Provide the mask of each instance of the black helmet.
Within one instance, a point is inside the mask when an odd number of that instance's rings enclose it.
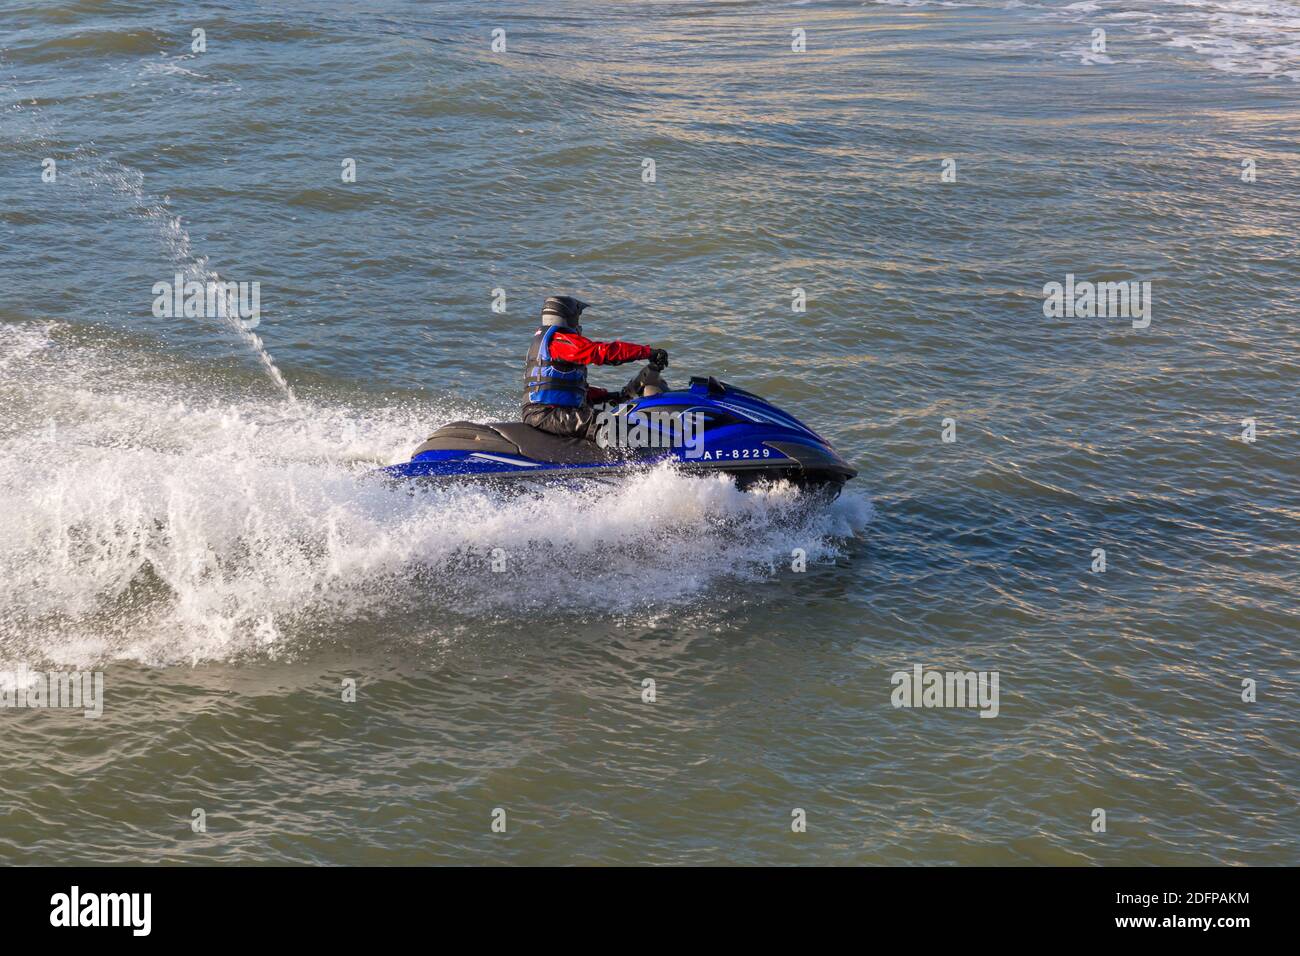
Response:
[[[589,307],[588,304],[570,296],[553,296],[546,299],[542,311],[542,326],[560,326],[575,330],[580,330],[579,322],[582,311]]]

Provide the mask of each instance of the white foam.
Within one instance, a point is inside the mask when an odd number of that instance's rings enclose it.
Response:
[[[157,75],[174,76],[184,76],[197,79],[206,79],[206,75],[195,72],[181,65],[181,61],[195,59],[191,53],[167,59],[166,54],[161,54],[161,59],[144,61],[140,71],[141,76]]]
[[[365,478],[377,464],[403,459],[430,428],[450,418],[482,416],[482,410],[431,406],[363,408],[318,401],[292,405],[190,393],[149,364],[149,357],[66,343],[62,326],[0,326],[0,364],[21,353],[27,360],[0,385],[0,400],[22,407],[0,444],[0,643],[0,659],[79,666],[112,657],[163,663],[281,653],[313,635],[361,620],[418,629],[457,615],[640,614],[651,617],[707,598],[725,580],[763,580],[802,547],[813,564],[830,559],[870,517],[869,501],[849,491],[831,508],[815,508],[789,487],[741,494],[725,479],[691,479],[663,469],[613,483],[512,495],[470,485],[414,491]],[[506,574],[491,570],[496,548],[506,557]],[[408,625],[393,624],[405,614],[417,615]]]
[[[50,331],[53,327],[52,323],[34,323],[23,325],[0,325],[0,370],[6,370],[12,366],[16,368],[50,345]]]
[[[1082,46],[1068,49],[1060,52],[1058,55],[1069,58],[1078,58],[1080,63],[1084,65],[1111,64],[1115,62],[1109,55],[1092,51],[1091,48]]]
[[[1009,10],[1023,9],[1036,19],[1070,23],[1089,28],[1104,24],[1119,31],[1111,37],[1112,53],[1129,37],[1202,56],[1211,67],[1231,73],[1300,80],[1300,5],[1292,0],[1073,0],[1067,3],[1036,3],[1025,0],[973,0],[969,3],[951,3],[938,0],[868,0],[864,5],[912,7],[976,6]],[[1059,52],[1086,65],[1113,63],[1110,56],[1072,48]],[[1125,55],[1126,63],[1147,62]]]
[[[1136,38],[1204,56],[1212,67],[1226,72],[1294,79],[1293,73],[1300,69],[1300,5],[1278,0],[1085,0],[1058,8],[1046,8],[1045,17],[1095,25],[1099,22],[1123,22],[1125,31]],[[1074,50],[1062,55],[1074,55]]]
[[[862,6],[876,5],[910,7],[930,7],[935,6],[939,7],[956,8],[969,7],[975,4],[960,2],[954,0],[865,0]]]

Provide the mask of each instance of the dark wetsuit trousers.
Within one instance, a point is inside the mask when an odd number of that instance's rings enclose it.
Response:
[[[522,415],[523,422],[537,429],[560,436],[573,437],[595,441],[597,428],[596,411],[592,405],[586,403],[577,407],[558,406],[530,403],[524,405]]]

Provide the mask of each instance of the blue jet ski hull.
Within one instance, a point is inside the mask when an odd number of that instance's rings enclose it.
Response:
[[[438,430],[405,462],[382,469],[381,473],[393,479],[551,479],[596,478],[626,473],[667,462],[690,474],[731,474],[742,487],[758,482],[787,481],[804,486],[832,486],[835,491],[856,473],[822,437],[790,415],[753,394],[710,378],[693,378],[688,390],[669,391],[627,402],[617,409],[632,443],[603,447],[588,440],[558,437],[521,423],[452,423]]]

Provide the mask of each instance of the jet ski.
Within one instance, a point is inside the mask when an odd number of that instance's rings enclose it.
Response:
[[[517,480],[603,478],[669,462],[685,473],[698,475],[727,474],[742,488],[761,482],[787,481],[803,487],[826,488],[836,494],[857,472],[815,431],[761,397],[711,377],[694,377],[686,390],[672,390],[654,374],[634,380],[638,394],[606,408],[597,441],[560,437],[519,422],[497,423],[453,422],[437,430],[414,451],[410,460],[380,470],[389,479],[429,479],[441,481],[484,479]]]

